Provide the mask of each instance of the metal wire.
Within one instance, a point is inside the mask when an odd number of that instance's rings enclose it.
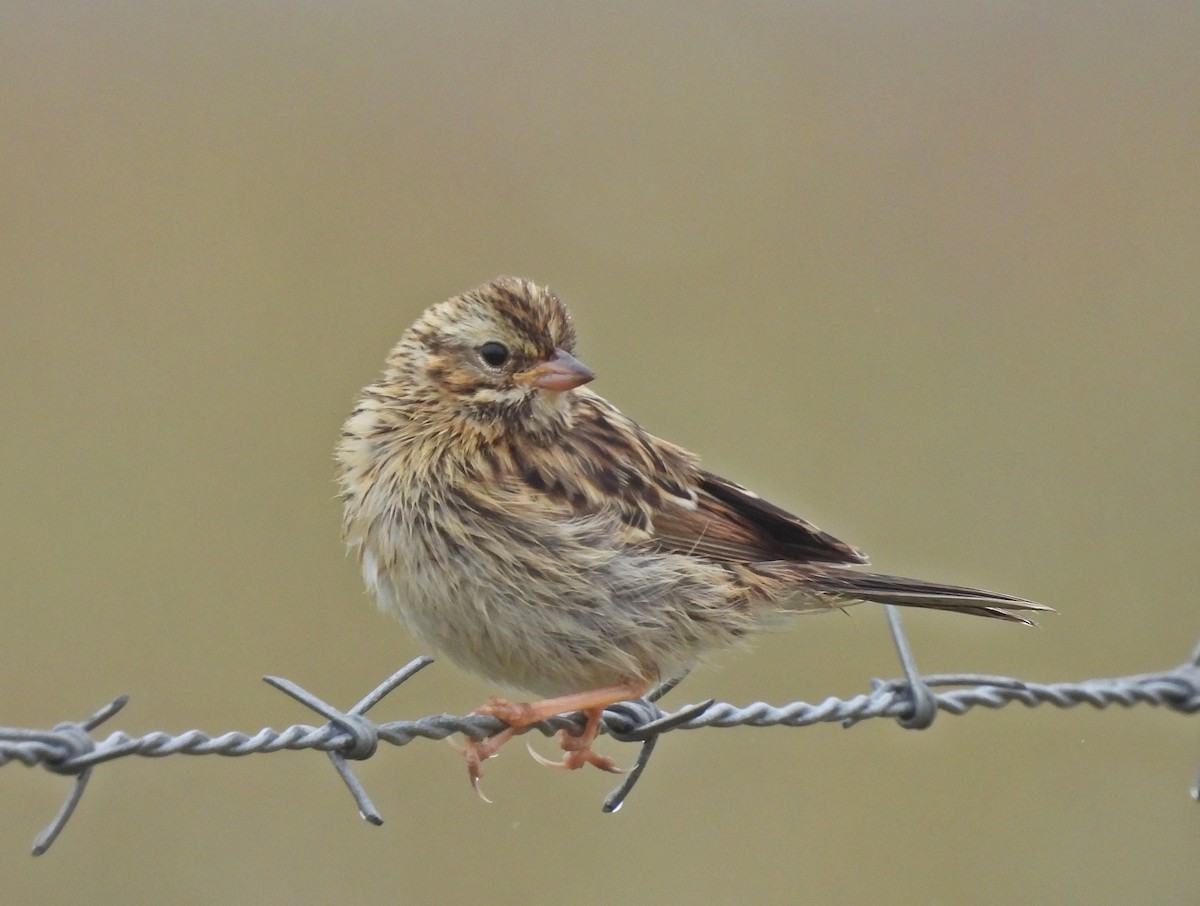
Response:
[[[888,606],[888,620],[905,678],[871,681],[871,691],[848,699],[828,698],[818,704],[795,702],[777,707],[759,701],[743,707],[707,700],[666,713],[655,703],[680,680],[655,689],[643,700],[616,704],[606,709],[601,728],[616,740],[643,743],[633,769],[603,803],[603,811],[616,812],[644,772],[659,736],[673,730],[746,726],[802,726],[835,721],[847,727],[871,718],[891,718],[909,730],[929,727],[939,712],[960,715],[976,707],[996,709],[1015,702],[1030,707],[1047,704],[1064,709],[1084,704],[1097,708],[1150,704],[1186,714],[1200,712],[1200,642],[1185,663],[1173,669],[1124,677],[1043,684],[1006,677],[972,674],[920,675],[896,609]],[[77,806],[96,765],[126,756],[163,757],[176,754],[240,756],[286,750],[315,749],[326,752],[353,796],[363,818],[376,826],[383,821],[347,762],[372,757],[381,742],[401,747],[419,738],[439,740],[458,732],[482,739],[506,727],[497,717],[434,715],[415,720],[374,723],[365,714],[391,692],[434,661],[421,656],[398,671],[345,712],[286,679],[267,676],[265,681],[326,719],[322,726],[295,725],[279,731],[267,727],[252,735],[234,731],[212,737],[194,729],[175,735],[157,731],[135,738],[118,731],[99,741],[90,734],[127,704],[127,695],[117,698],[83,720],[61,723],[49,730],[0,727],[0,767],[14,761],[76,778],[57,815],[34,842],[33,855],[41,855],[51,846]],[[530,728],[549,736],[564,728],[576,734],[584,728],[582,714],[558,715]],[[1191,787],[1192,797],[1200,800],[1200,774]]]

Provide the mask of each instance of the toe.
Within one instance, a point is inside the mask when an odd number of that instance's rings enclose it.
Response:
[[[564,756],[564,766],[570,769],[579,769],[586,765],[591,765],[608,773],[619,774],[623,773],[623,769],[618,766],[613,758],[598,754],[589,748],[567,752]]]

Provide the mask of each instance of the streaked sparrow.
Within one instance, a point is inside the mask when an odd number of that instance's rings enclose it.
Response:
[[[481,764],[518,730],[558,713],[581,710],[587,718],[582,736],[562,735],[564,769],[592,765],[615,772],[614,762],[590,749],[606,705],[642,696],[655,684],[686,672],[696,661],[790,615],[833,610],[862,601],[948,610],[1028,624],[1020,612],[1050,609],[1020,597],[851,569],[866,562],[865,554],[737,484],[702,469],[696,456],[649,433],[585,386],[594,373],[573,355],[576,337],[568,311],[554,294],[525,280],[503,277],[432,306],[407,330],[388,356],[382,377],[367,388],[345,424],[338,450],[346,542],[358,551],[362,573],[382,609],[402,620],[415,637],[487,679],[545,697],[529,704],[493,699],[479,710],[507,722],[508,730],[465,746],[470,778],[477,789]]]

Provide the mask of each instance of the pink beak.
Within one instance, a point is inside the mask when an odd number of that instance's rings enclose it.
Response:
[[[557,349],[550,360],[543,362],[528,370],[515,375],[513,379],[520,383],[526,383],[540,389],[558,392],[564,392],[589,382],[594,379],[596,373],[563,349]]]

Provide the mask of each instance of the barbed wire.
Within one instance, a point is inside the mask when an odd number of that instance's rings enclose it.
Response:
[[[888,622],[904,674],[903,679],[871,680],[871,691],[848,699],[828,698],[818,704],[795,702],[778,707],[760,701],[741,707],[709,699],[666,713],[656,704],[681,678],[654,689],[644,700],[618,703],[605,710],[601,728],[616,740],[642,743],[634,766],[603,804],[604,812],[618,811],[643,773],[658,740],[665,732],[712,727],[806,726],[835,721],[847,727],[871,718],[891,718],[907,729],[927,729],[940,711],[959,716],[976,707],[996,709],[1015,702],[1030,707],[1047,704],[1060,708],[1154,705],[1189,715],[1200,711],[1200,642],[1185,663],[1174,669],[1122,677],[1042,684],[1007,677],[964,673],[921,676],[896,608],[886,606]],[[325,752],[354,797],[362,818],[375,825],[384,823],[347,761],[371,758],[381,741],[400,747],[420,738],[438,740],[459,732],[481,740],[506,727],[498,718],[482,715],[455,716],[447,714],[376,724],[365,715],[381,700],[434,661],[422,656],[403,667],[345,712],[289,680],[268,676],[263,680],[327,719],[321,726],[298,724],[279,731],[267,727],[252,735],[234,731],[213,737],[194,729],[175,735],[155,731],[135,738],[118,731],[99,741],[90,734],[126,706],[129,696],[119,696],[83,720],[63,722],[48,730],[0,727],[0,767],[14,761],[76,778],[71,790],[53,820],[34,841],[32,854],[45,854],[65,826],[79,802],[96,765],[126,756],[163,757],[176,754],[240,756],[289,750],[314,749]],[[529,728],[548,736],[564,729],[577,734],[583,730],[583,716],[576,713],[556,716]],[[1200,774],[1191,787],[1191,796],[1200,801]]]

